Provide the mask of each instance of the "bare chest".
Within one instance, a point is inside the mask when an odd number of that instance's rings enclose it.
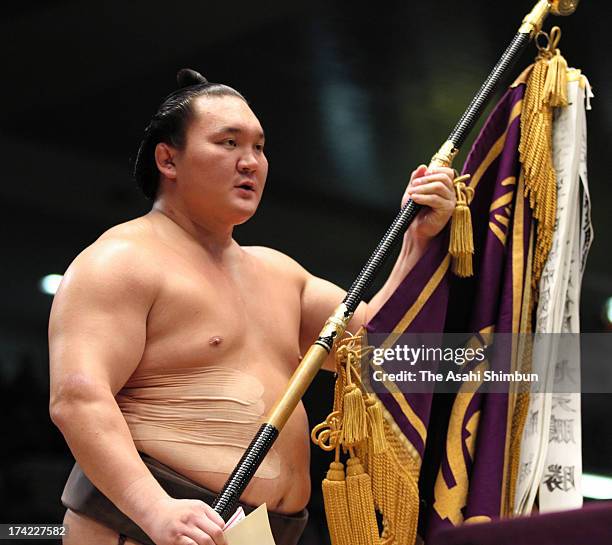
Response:
[[[162,287],[147,320],[147,341],[140,369],[218,365],[227,365],[245,370],[258,368],[264,362],[271,367],[293,369],[299,359],[300,294],[298,287],[283,275],[251,265],[241,270],[221,271],[210,268],[200,268],[195,264],[187,262],[168,266]]]

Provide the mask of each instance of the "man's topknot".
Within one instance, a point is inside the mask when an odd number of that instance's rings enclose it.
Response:
[[[187,68],[183,68],[177,72],[177,82],[179,89],[193,85],[208,84],[208,80],[198,72],[194,70]]]

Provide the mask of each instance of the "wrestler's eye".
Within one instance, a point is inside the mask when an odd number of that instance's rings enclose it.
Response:
[[[255,147],[255,149],[259,152],[263,152],[264,148],[264,145],[262,144],[257,144]]]
[[[226,146],[234,148],[237,146],[237,143],[235,139],[227,139],[222,142]]]

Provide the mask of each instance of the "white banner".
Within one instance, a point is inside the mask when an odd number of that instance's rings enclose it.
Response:
[[[587,179],[587,143],[585,99],[589,110],[592,95],[588,80],[576,70],[571,70],[568,91],[569,107],[556,109],[553,127],[553,160],[557,175],[558,191],[556,225],[552,247],[540,281],[534,345],[534,369],[543,379],[531,396],[529,410],[522,438],[520,462],[514,509],[516,514],[529,514],[539,491],[539,510],[543,512],[582,507],[581,477],[582,471],[580,385],[580,355],[577,337],[568,335],[561,340],[550,333],[576,333],[580,332],[579,317],[580,288],[588,251],[593,237]]]

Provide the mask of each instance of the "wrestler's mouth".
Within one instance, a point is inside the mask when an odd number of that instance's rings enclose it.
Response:
[[[235,187],[251,191],[255,191],[255,183],[251,181],[245,181]]]

